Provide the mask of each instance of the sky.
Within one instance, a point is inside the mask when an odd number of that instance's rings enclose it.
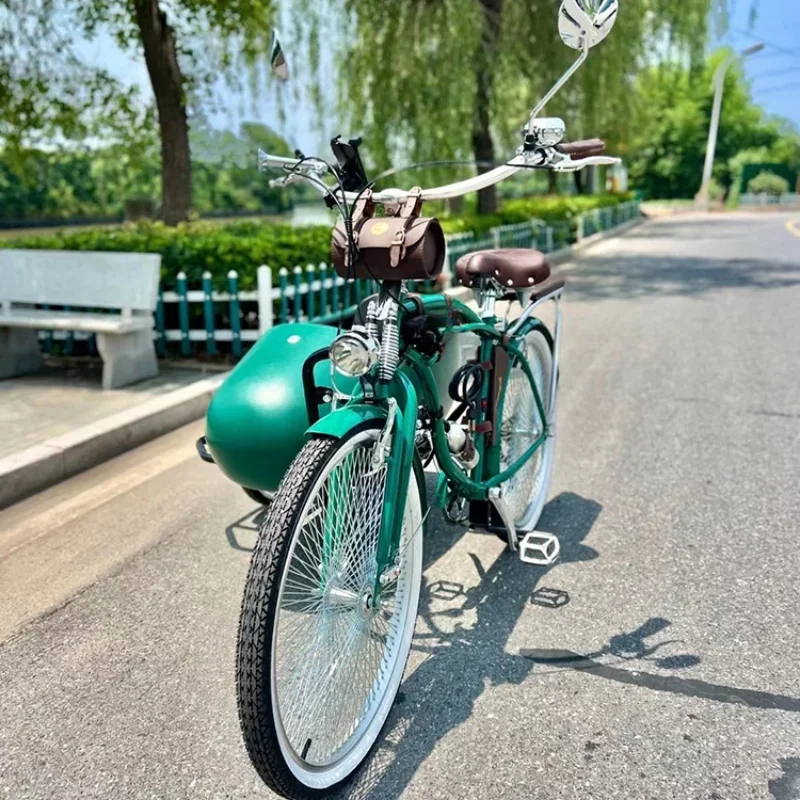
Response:
[[[762,52],[746,59],[745,70],[751,80],[754,99],[767,113],[787,117],[800,127],[800,0],[758,0],[758,13],[754,25],[750,27],[750,0],[731,0],[733,9],[729,31],[712,45],[728,45],[740,51],[760,41],[767,45]],[[241,121],[259,121],[269,125],[295,146],[307,153],[320,152],[325,139],[340,132],[346,138],[358,132],[332,130],[320,135],[314,123],[314,111],[307,107],[297,107],[287,94],[286,107],[293,110],[288,119],[281,123],[278,119],[276,100],[272,95],[252,99],[233,95],[224,83],[220,83],[216,92],[221,101],[221,109],[209,115],[209,122],[215,127],[237,130]],[[151,97],[150,84],[143,61],[132,58],[118,48],[110,36],[100,34],[94,41],[78,41],[76,48],[83,58],[106,69],[126,83],[140,85],[145,97]],[[283,42],[291,65],[292,44],[284,38]],[[333,97],[334,82],[331,74],[331,85],[322,89]],[[625,0],[619,0],[623,14]]]
[[[792,120],[800,129],[800,0],[760,0],[756,21],[752,29],[748,32],[749,0],[735,0],[734,12],[731,20],[730,29],[721,43],[729,45],[740,51],[761,41],[767,45],[763,51],[746,59],[745,70],[752,83],[753,98],[767,113],[782,116]]]

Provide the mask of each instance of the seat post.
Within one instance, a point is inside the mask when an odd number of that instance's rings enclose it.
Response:
[[[496,315],[496,301],[499,296],[501,287],[492,279],[480,279],[473,288],[478,306],[478,315],[482,320],[493,319]]]

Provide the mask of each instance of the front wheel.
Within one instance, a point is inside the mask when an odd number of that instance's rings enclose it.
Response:
[[[317,439],[308,442],[290,467],[263,522],[245,586],[237,651],[237,690],[240,721],[246,748],[258,773],[272,790],[288,798],[315,798],[326,795],[352,776],[375,742],[394,702],[411,646],[419,596],[422,567],[422,513],[419,488],[412,474],[403,519],[398,576],[373,599],[377,567],[377,548],[386,482],[386,465],[375,467],[371,458],[380,430],[378,424],[341,440]]]

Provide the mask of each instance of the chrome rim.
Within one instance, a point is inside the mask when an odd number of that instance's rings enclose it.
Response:
[[[506,469],[519,459],[543,431],[543,424],[529,380],[519,364],[515,363],[510,372],[506,387],[502,413],[500,470]],[[550,474],[554,439],[550,436],[536,452],[502,487],[504,498],[510,509],[517,528],[521,530],[530,530],[535,526],[543,506]],[[533,332],[527,336],[521,349],[527,359],[546,412],[549,413],[550,386],[552,370],[552,357],[546,341],[540,333]]]
[[[398,576],[383,589],[377,602],[374,597],[378,535],[383,510],[386,466],[374,467],[371,460],[377,431],[369,431],[354,438],[336,453],[316,480],[299,518],[281,580],[272,649],[272,689],[276,728],[281,749],[289,767],[304,784],[322,789],[347,777],[365,757],[388,714],[401,679],[413,634],[421,573],[421,516],[418,489],[412,476],[404,518]]]

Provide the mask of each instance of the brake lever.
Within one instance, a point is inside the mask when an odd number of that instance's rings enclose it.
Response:
[[[587,166],[596,165],[615,165],[621,163],[621,159],[609,156],[590,156],[586,158],[574,160],[569,158],[565,158],[551,165],[549,168],[556,172],[575,172]]]
[[[282,188],[297,182],[302,176],[296,173],[291,173],[281,177],[269,180],[268,184],[270,188]]]

